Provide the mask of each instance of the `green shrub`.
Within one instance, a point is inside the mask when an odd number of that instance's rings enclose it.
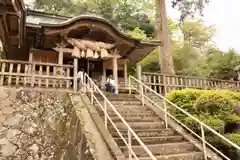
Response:
[[[219,133],[222,133],[220,134],[224,133],[225,123],[224,121],[218,118],[212,117],[210,115],[210,117],[202,119],[202,122],[205,124],[209,126],[213,129]],[[209,131],[209,130],[205,129],[206,133],[211,131]]]
[[[195,132],[198,133],[200,133],[201,132],[200,128],[200,124],[195,121],[195,120],[190,117],[186,117],[184,120],[184,124],[186,125]],[[194,115],[195,118],[199,119],[201,118],[197,115]]]
[[[202,94],[205,92],[203,90],[191,89],[185,89],[183,90],[176,90],[170,93],[166,96],[166,98],[178,106],[182,108],[186,111],[192,114],[196,113],[195,112],[195,108],[193,107],[197,98]],[[169,106],[169,109],[171,113],[172,113],[179,118],[183,118],[187,116],[183,115],[184,114],[172,106]]]
[[[225,134],[224,136],[228,139],[234,143],[238,145],[240,145],[240,133],[233,133],[229,134]],[[225,143],[226,145],[230,145],[228,143],[224,141],[223,143]]]
[[[235,110],[235,105],[233,100],[228,96],[217,91],[209,91],[200,96],[196,101],[195,105],[196,111],[200,114],[210,115],[219,117],[224,118],[225,118]]]
[[[222,94],[229,96],[234,102],[236,104],[240,103],[240,93],[239,92],[235,92],[228,90],[219,90],[216,92],[220,92]]]
[[[210,116],[208,117],[201,117],[196,115],[193,117],[195,117],[201,121],[205,124],[209,126],[213,129],[220,133],[224,133],[225,123],[224,121],[218,118]],[[188,117],[184,119],[185,124],[195,131],[197,133],[201,133],[201,131],[200,124],[196,122],[196,121],[189,117]],[[208,131],[210,130],[204,128],[205,133],[211,133],[211,131]]]
[[[167,99],[176,104],[179,106],[181,106],[187,104],[193,105],[197,98],[205,92],[206,91],[195,89],[186,89],[182,90],[177,90],[173,91],[166,96]]]
[[[240,123],[240,116],[239,116],[235,114],[230,114],[232,115],[227,116],[225,119],[226,122],[230,124],[236,123]]]
[[[240,103],[240,92],[235,92],[227,90],[206,90],[188,89],[180,90],[174,91],[167,95],[166,98],[194,116],[213,129],[222,134],[231,141],[236,144],[240,145],[240,133],[237,134],[235,133],[226,134],[225,132],[233,132],[236,125],[240,123],[240,116],[236,115],[235,112],[236,105]],[[226,142],[212,133],[205,129],[206,140],[221,151],[232,159],[239,159],[240,153],[236,152],[236,150],[228,145]],[[173,106],[168,110],[186,125],[194,131],[201,137],[201,130],[200,126],[196,121],[177,110]]]

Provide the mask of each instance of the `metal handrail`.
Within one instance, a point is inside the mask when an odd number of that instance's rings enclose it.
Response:
[[[104,113],[104,121],[105,127],[107,130],[108,119],[112,125],[119,135],[125,144],[128,148],[129,156],[129,160],[132,160],[133,156],[136,160],[140,160],[132,149],[132,136],[137,140],[140,145],[151,158],[151,160],[157,160],[156,158],[148,148],[141,140],[138,136],[124,119],[121,115],[115,108],[107,98],[93,81],[85,72],[84,77],[84,90],[86,93],[86,88],[91,94],[91,104],[93,104],[94,98],[99,105]],[[107,112],[107,104],[111,108],[122,122],[127,128],[128,130],[128,142],[127,142],[114,123],[110,117]],[[101,104],[93,93],[94,91],[97,92],[103,97],[104,101],[104,106]]]
[[[165,120],[166,128],[168,128],[168,123],[167,118],[168,116],[172,118],[172,119],[176,121],[189,131],[192,133],[202,141],[203,147],[204,156],[205,160],[207,160],[207,156],[206,145],[207,145],[219,154],[224,158],[228,160],[232,160],[229,158],[220,151],[213,146],[208,142],[205,139],[204,129],[206,129],[208,130],[226,142],[236,149],[240,151],[240,147],[236,144],[231,141],[219,133],[217,132],[209,126],[205,124],[195,117],[186,111],[179,107],[175,104],[170,101],[163,96],[158,93],[151,88],[132,76],[129,76],[129,93],[131,93],[131,88],[135,89],[136,91],[140,93],[142,103],[144,106],[144,103],[145,99],[146,99],[159,108],[163,111],[165,116]],[[180,121],[177,119],[167,111],[167,106],[166,102],[167,103],[174,107],[189,117],[193,119],[199,124],[200,124],[201,132],[201,136],[200,136]],[[161,107],[155,102],[150,98],[145,95],[143,87],[144,87],[151,92],[162,99],[163,100],[164,108]],[[137,82],[140,88],[141,89],[138,89],[131,85],[131,79]]]

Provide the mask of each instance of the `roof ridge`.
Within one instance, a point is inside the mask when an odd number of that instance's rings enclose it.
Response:
[[[52,17],[62,19],[67,19],[65,20],[70,19],[74,17],[62,15],[49,13],[44,12],[35,10],[27,9],[27,15],[39,15],[47,17]]]

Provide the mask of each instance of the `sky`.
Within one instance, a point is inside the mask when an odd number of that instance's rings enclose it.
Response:
[[[214,41],[219,49],[223,51],[227,51],[228,49],[233,48],[239,52],[240,52],[240,44],[238,40],[240,40],[240,10],[239,8],[240,4],[240,0],[211,0],[211,2],[205,7],[204,12],[204,17],[203,17],[205,25],[214,25],[216,29],[216,32],[214,37]],[[168,16],[174,19],[178,19],[179,17],[179,13],[175,10],[171,8],[170,0],[168,0],[167,11]]]
[[[228,49],[233,48],[240,52],[240,43],[237,41],[240,40],[240,10],[239,8],[240,4],[240,0],[211,0],[211,2],[205,7],[204,12],[204,23],[208,25],[214,25],[216,28],[216,32],[214,37],[214,41],[219,49],[223,51],[227,51]],[[168,0],[167,11],[168,16],[174,19],[178,19],[179,18],[179,14],[176,10],[171,8],[171,2],[172,1]],[[31,2],[34,0],[24,0],[27,1]]]

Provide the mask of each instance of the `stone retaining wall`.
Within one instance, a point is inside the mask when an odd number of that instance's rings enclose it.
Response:
[[[92,159],[90,150],[87,144],[78,118],[68,98],[66,100],[66,93],[52,92],[22,91],[10,90],[0,89],[0,160],[53,160],[68,160],[83,159],[90,160]]]

